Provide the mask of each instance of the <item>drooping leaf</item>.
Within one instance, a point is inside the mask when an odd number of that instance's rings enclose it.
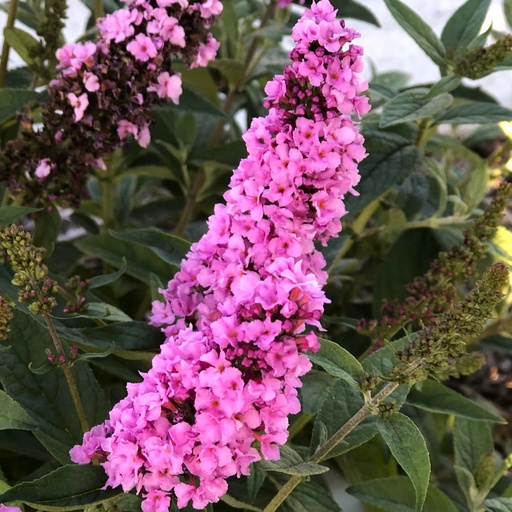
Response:
[[[507,498],[501,497],[500,498],[486,499],[484,503],[485,510],[488,512],[512,512],[512,498]]]
[[[359,499],[389,512],[415,512],[416,501],[415,490],[409,478],[402,476],[395,476],[386,478],[378,479],[351,486],[346,491]],[[458,512],[459,510],[446,494],[433,485],[429,485],[424,507],[424,512]]]
[[[345,18],[351,18],[367,22],[379,27],[381,26],[378,20],[370,9],[369,9],[364,5],[354,0],[333,0],[332,3],[334,7],[338,9],[338,16]]]
[[[469,419],[494,423],[502,423],[506,420],[491,412],[476,402],[467,398],[461,394],[432,379],[429,379],[421,383],[421,388],[414,388],[410,391],[407,401],[409,404],[424,410],[458,416]]]
[[[33,244],[36,246],[45,248],[45,252],[44,257],[47,258],[52,254],[60,231],[61,223],[61,217],[59,212],[55,206],[50,209],[44,210],[38,213],[35,218],[35,230],[33,238]]]
[[[443,44],[427,23],[423,21],[419,15],[399,0],[384,0],[387,6],[393,16],[402,27],[417,43],[423,50],[436,64],[441,65],[445,63],[444,58],[446,50]]]
[[[337,380],[336,378],[323,371],[318,371],[313,369],[301,378],[302,386],[299,390],[299,394],[302,406],[302,412],[305,414],[317,414],[329,394],[330,388],[334,385]]]
[[[378,429],[382,437],[389,448],[392,454],[409,477],[415,490],[416,495],[415,506],[416,512],[421,512],[427,493],[431,468],[429,455],[424,437],[412,420],[402,413],[395,413],[390,418],[380,419],[377,423]]]
[[[21,483],[12,487],[0,496],[1,502],[10,502],[15,501],[23,503],[37,509],[55,512],[77,510],[93,504],[98,504],[123,492],[120,488],[103,489],[107,479],[104,469],[97,465],[66,465],[36,480]]]

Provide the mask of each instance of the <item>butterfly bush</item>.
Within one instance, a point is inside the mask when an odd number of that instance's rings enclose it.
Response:
[[[167,338],[142,382],[128,385],[128,395],[112,409],[109,419],[86,434],[82,444],[71,449],[72,460],[83,464],[99,458],[108,476],[107,486],[120,486],[127,492],[133,489],[142,494],[144,512],[166,512],[174,495],[179,509],[191,502],[196,510],[218,500],[227,490],[226,477],[248,475],[250,463],[261,459],[278,460],[280,447],[288,438],[288,414],[300,412],[297,389],[302,385],[299,378],[312,367],[305,353],[320,348],[314,328],[322,329],[319,320],[327,299],[322,289],[327,277],[324,258],[315,246],[315,241],[324,244],[341,230],[340,217],[346,213],[343,198],[359,181],[357,165],[365,156],[363,140],[351,115],[359,116],[370,110],[366,97],[359,94],[368,86],[360,76],[362,48],[349,43],[359,34],[335,18],[336,12],[328,0],[322,0],[306,11],[291,33],[296,44],[290,56],[293,63],[266,85],[268,116],[254,120],[244,137],[249,155],[234,172],[223,204],[218,204],[208,221],[209,231],[193,245],[179,272],[162,292],[166,302],[154,302],[150,324],[161,327]]]
[[[6,179],[13,196],[23,195],[25,204],[57,201],[62,204],[77,205],[85,194],[85,181],[92,167],[105,169],[104,157],[134,138],[144,148],[150,141],[148,112],[156,102],[167,100],[177,103],[182,91],[181,75],[173,67],[174,60],[179,59],[190,68],[206,65],[215,55],[219,44],[208,30],[222,10],[220,0],[202,0],[195,2],[184,0],[125,0],[126,7],[98,20],[99,36],[97,42],[68,43],[57,51],[60,73],[48,86],[50,101],[42,107],[42,126],[34,125],[34,120],[26,116],[21,116],[22,133],[20,138],[9,144],[0,160],[0,179]]]

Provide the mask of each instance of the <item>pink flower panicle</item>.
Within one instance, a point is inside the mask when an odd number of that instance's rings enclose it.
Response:
[[[126,6],[98,21],[99,37],[97,42],[67,43],[56,52],[61,73],[48,86],[50,101],[42,107],[43,129],[34,130],[32,118],[21,117],[23,131],[21,137],[9,144],[0,160],[0,179],[6,179],[13,195],[23,194],[25,203],[43,203],[56,200],[61,203],[77,205],[85,194],[85,180],[91,168],[101,166],[102,158],[134,138],[143,148],[149,144],[149,110],[155,103],[167,100],[177,103],[182,92],[181,75],[174,70],[173,61],[177,56],[190,68],[206,65],[214,57],[219,44],[209,31],[215,19],[223,11],[220,0],[204,0],[196,2],[185,0],[126,0]],[[51,173],[43,166],[45,161],[52,162]]]
[[[166,303],[154,302],[150,324],[161,327],[167,339],[141,383],[128,385],[128,396],[114,407],[108,420],[85,435],[83,444],[72,448],[72,459],[82,464],[99,458],[108,475],[107,484],[142,493],[144,512],[161,512],[176,498],[179,509],[191,501],[196,510],[218,500],[227,490],[226,477],[248,475],[250,463],[262,459],[279,459],[279,448],[288,438],[288,414],[300,412],[297,390],[301,385],[299,378],[312,367],[305,352],[320,347],[312,328],[322,329],[319,320],[327,301],[321,286],[326,283],[325,261],[313,243],[338,235],[341,216],[345,214],[343,198],[359,182],[357,163],[365,157],[362,138],[350,114],[362,115],[369,110],[367,99],[359,94],[368,86],[360,76],[362,48],[349,43],[359,34],[334,18],[336,12],[327,0],[322,0],[306,11],[292,32],[296,44],[285,72],[266,85],[268,117],[255,119],[244,137],[249,155],[234,172],[223,204],[218,204],[208,222],[209,230],[191,249],[180,270],[163,291]]]

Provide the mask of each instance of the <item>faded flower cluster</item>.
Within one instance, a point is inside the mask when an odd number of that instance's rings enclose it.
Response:
[[[181,76],[173,69],[173,61],[178,57],[191,68],[206,65],[216,54],[218,43],[208,31],[223,7],[219,0],[206,0],[195,2],[184,0],[126,0],[126,7],[98,20],[99,35],[98,42],[68,43],[56,52],[61,73],[50,84],[48,90],[51,100],[42,109],[42,128],[35,128],[33,118],[21,117],[22,134],[18,139],[9,144],[0,160],[0,179],[7,180],[12,196],[23,196],[24,203],[44,203],[52,201],[77,205],[85,193],[85,181],[92,168],[105,169],[104,157],[133,138],[144,148],[150,142],[148,110],[159,100],[170,100],[176,103],[182,92]]]
[[[191,502],[196,510],[218,500],[227,490],[226,477],[249,474],[249,465],[258,459],[279,459],[279,448],[288,438],[288,415],[301,410],[296,391],[301,385],[299,378],[312,367],[305,353],[320,347],[312,328],[321,328],[319,320],[327,300],[321,288],[326,282],[325,261],[314,245],[338,234],[345,211],[343,199],[359,181],[357,165],[365,156],[362,137],[350,115],[361,115],[370,110],[365,96],[359,95],[368,86],[360,76],[362,48],[349,43],[359,34],[335,18],[336,12],[327,0],[322,0],[304,13],[292,32],[296,45],[290,55],[292,63],[266,86],[268,116],[254,120],[244,137],[249,155],[234,172],[223,204],[218,204],[208,222],[209,230],[192,248],[180,271],[163,291],[166,303],[154,302],[151,323],[162,328],[167,339],[141,383],[128,385],[128,396],[114,407],[108,420],[85,435],[83,444],[72,448],[72,460],[83,464],[99,458],[108,475],[108,485],[142,493],[144,512],[165,512],[175,496],[179,509]]]

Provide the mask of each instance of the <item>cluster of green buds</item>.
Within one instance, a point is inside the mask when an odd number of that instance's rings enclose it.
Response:
[[[455,63],[455,72],[457,75],[467,77],[475,80],[483,77],[494,71],[497,65],[504,61],[512,52],[512,34],[506,34],[491,45],[487,47],[477,47],[469,50],[462,55]]]
[[[31,235],[22,228],[15,225],[0,230],[0,259],[8,261],[14,273],[12,283],[20,288],[18,295],[18,301],[29,303],[28,307],[31,312],[38,315],[47,315],[58,304],[53,294],[59,290],[56,281],[49,278],[47,267],[43,262],[44,249],[33,245]]]
[[[494,197],[482,215],[476,218],[464,233],[464,242],[456,246],[449,251],[440,253],[438,257],[423,276],[418,277],[406,286],[409,296],[403,301],[396,300],[383,305],[383,314],[380,320],[362,320],[358,325],[358,330],[371,338],[373,346],[377,346],[385,340],[389,340],[407,324],[411,323],[417,326],[431,326],[436,324],[437,318],[454,304],[458,297],[457,284],[466,282],[469,276],[474,274],[478,260],[484,257],[487,251],[487,242],[493,238],[502,217],[502,213],[512,195],[512,185],[505,183],[498,188]]]
[[[507,286],[509,273],[506,265],[499,261],[488,268],[476,285],[467,295],[439,317],[433,325],[426,328],[420,332],[417,339],[409,344],[406,348],[397,353],[398,363],[388,377],[392,380],[404,383],[417,382],[425,379],[430,376],[443,381],[448,377],[473,372],[481,359],[481,355],[468,354],[466,349],[469,342],[483,331],[485,323],[493,314],[497,305],[503,297],[503,289]]]

